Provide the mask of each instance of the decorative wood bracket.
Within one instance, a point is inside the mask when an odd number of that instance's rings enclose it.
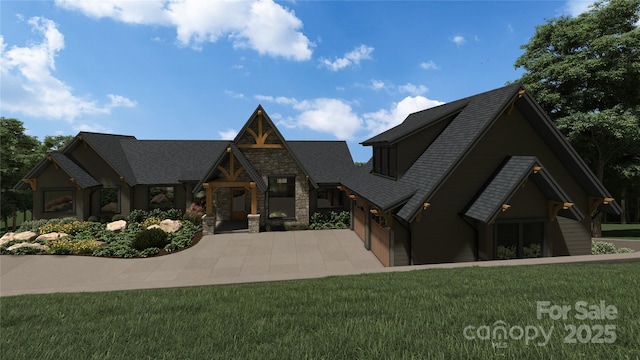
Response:
[[[255,144],[238,144],[238,147],[243,148],[283,148],[283,144],[267,144],[265,143],[268,137],[273,133],[273,129],[270,129],[265,132],[263,130],[263,111],[258,109],[258,130],[257,134],[253,129],[249,128],[248,127],[246,131],[254,138]]]
[[[514,108],[516,100],[519,99],[524,96],[524,95],[526,91],[523,89],[518,92],[518,97],[515,99],[513,101],[510,105],[510,106],[507,112],[507,115],[511,115],[512,111]]]
[[[224,167],[220,165],[216,168],[225,175],[226,181],[231,182],[236,181],[237,179],[244,169],[241,165],[238,169],[235,169],[235,156],[231,150],[230,146],[227,150],[230,154],[229,167],[229,171],[227,171]]]
[[[544,169],[540,166],[534,166],[533,169],[533,173],[536,174]]]
[[[88,147],[88,145],[86,141],[83,137],[84,136],[78,135],[77,138],[82,141],[83,145],[83,146],[86,150]]]
[[[502,204],[501,209],[502,212],[504,212],[511,208],[511,205],[509,204]]]
[[[548,201],[548,213],[549,221],[552,222],[556,219],[558,212],[562,209],[566,210],[574,206],[574,203],[551,201],[552,200]]]
[[[599,205],[606,205],[615,200],[614,198],[605,198],[601,197],[589,196],[588,199],[588,211],[591,216],[593,216],[597,210]]]
[[[47,156],[46,159],[51,162],[53,163],[55,170],[59,170],[60,168],[56,161],[51,157],[53,156]]]
[[[36,191],[37,189],[37,179],[35,178],[31,178],[27,179],[22,179],[23,182],[29,184],[31,188],[32,191]]]
[[[378,209],[372,208],[371,210],[370,208],[370,213],[376,215],[381,216],[385,221],[387,226],[390,227],[391,227],[393,220],[393,218],[391,214],[383,212]]]
[[[72,182],[76,185],[78,190],[81,190],[82,189],[80,185],[76,182],[75,178],[71,177],[70,180]]]
[[[416,221],[419,222],[421,222],[423,212],[427,210],[431,205],[430,203],[426,202],[424,204],[423,202],[423,207],[421,211],[419,211],[416,217]]]

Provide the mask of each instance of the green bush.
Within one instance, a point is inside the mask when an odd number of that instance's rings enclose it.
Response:
[[[98,223],[100,222],[100,218],[97,216],[93,215],[88,218],[89,223],[90,222],[94,222]]]
[[[142,257],[147,257],[157,255],[159,252],[159,248],[155,247],[150,247],[140,252],[139,256]]]
[[[187,211],[183,216],[183,220],[187,220],[195,225],[201,225],[202,223],[202,219],[203,213],[199,212],[191,212]]]
[[[141,251],[151,247],[163,248],[171,242],[168,239],[168,234],[162,230],[158,228],[151,229],[144,229],[136,234],[134,239],[131,245],[134,249]]]
[[[17,232],[21,232],[30,231],[38,233],[38,229],[43,226],[46,225],[49,220],[45,219],[42,219],[38,220],[32,220],[23,222]]]
[[[332,211],[328,213],[322,212],[316,212],[311,216],[309,228],[314,229],[344,229],[349,227],[350,221],[350,216],[349,212],[345,211],[339,212]]]
[[[147,212],[143,210],[137,209],[130,212],[129,216],[129,220],[130,222],[139,223],[143,222],[147,217]]]
[[[126,220],[126,217],[124,215],[120,214],[115,214],[111,219],[112,223],[114,221]]]
[[[611,243],[603,241],[593,241],[592,244],[592,255],[608,254],[625,253],[631,253],[635,251],[628,248],[617,248]]]

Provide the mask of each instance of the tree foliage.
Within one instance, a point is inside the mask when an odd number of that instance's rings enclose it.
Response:
[[[525,51],[515,62],[515,68],[523,68],[525,72],[519,81],[532,93],[596,174],[600,181],[606,183],[623,181],[623,188],[632,186],[636,178],[628,175],[639,165],[640,153],[640,30],[638,26],[640,18],[640,0],[610,0],[595,3],[590,10],[576,17],[565,16],[552,19],[537,27],[534,36],[522,47]]]
[[[41,145],[36,137],[25,135],[26,130],[21,122],[17,119],[0,117],[0,200],[1,204],[0,209],[0,214],[6,225],[7,223],[7,218],[15,214],[16,210],[24,210],[26,202],[29,202],[30,194],[14,191],[13,186],[21,180],[25,173],[29,171],[42,156],[40,149]]]

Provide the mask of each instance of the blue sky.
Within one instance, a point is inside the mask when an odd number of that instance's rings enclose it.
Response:
[[[231,139],[260,103],[288,140],[347,140],[355,161],[366,161],[372,152],[358,143],[401,122],[409,113],[501,86],[520,77],[513,64],[539,24],[562,15],[574,16],[587,9],[591,1],[275,1],[267,0],[230,2],[222,1],[11,1],[1,0],[0,5],[0,116],[19,118],[31,134],[42,140],[45,135],[76,135],[80,130],[132,135],[140,139]]]

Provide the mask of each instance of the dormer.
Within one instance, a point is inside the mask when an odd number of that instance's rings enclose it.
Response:
[[[395,144],[391,145],[385,144],[377,144],[373,146],[373,173],[379,175],[395,179],[397,179],[397,149]]]

